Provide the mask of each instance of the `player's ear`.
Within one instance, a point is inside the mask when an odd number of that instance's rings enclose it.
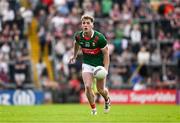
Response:
[[[82,22],[79,26],[80,26],[80,28],[84,27],[82,25]]]
[[[94,23],[91,23],[92,28],[94,28]]]

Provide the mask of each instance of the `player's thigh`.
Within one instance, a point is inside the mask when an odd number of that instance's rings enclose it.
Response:
[[[82,76],[84,84],[86,87],[91,87],[93,80],[93,74],[88,72],[82,72]]]
[[[86,87],[91,87],[93,80],[93,74],[94,66],[93,66],[83,63],[82,66],[82,76],[84,83]]]

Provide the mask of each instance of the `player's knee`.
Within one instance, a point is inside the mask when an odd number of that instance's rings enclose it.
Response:
[[[85,88],[86,92],[92,91],[91,90],[91,86],[86,85]]]

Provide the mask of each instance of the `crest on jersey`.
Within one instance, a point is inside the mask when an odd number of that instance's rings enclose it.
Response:
[[[82,45],[85,43],[81,42],[79,43]]]
[[[90,47],[90,42],[85,42],[85,47]]]

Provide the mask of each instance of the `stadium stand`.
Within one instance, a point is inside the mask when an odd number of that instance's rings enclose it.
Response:
[[[81,65],[81,60],[77,60],[76,64],[68,64],[68,59],[72,52],[73,38],[73,33],[80,29],[80,16],[85,13],[93,15],[96,19],[95,24],[95,28],[105,34],[109,45],[111,61],[108,78],[108,87],[112,89],[126,89],[135,90],[158,89],[175,89],[180,86],[179,83],[179,66],[178,64],[180,60],[180,2],[177,0],[156,1],[152,0],[145,1],[141,0],[8,0],[10,1],[0,0],[0,88],[4,89],[11,88],[24,88],[41,89],[47,92],[47,99],[49,94],[53,97],[55,102],[77,102],[79,97],[79,93],[83,88],[83,83],[80,75]],[[58,95],[62,97],[61,100],[57,100]],[[78,59],[82,59],[81,52]]]

